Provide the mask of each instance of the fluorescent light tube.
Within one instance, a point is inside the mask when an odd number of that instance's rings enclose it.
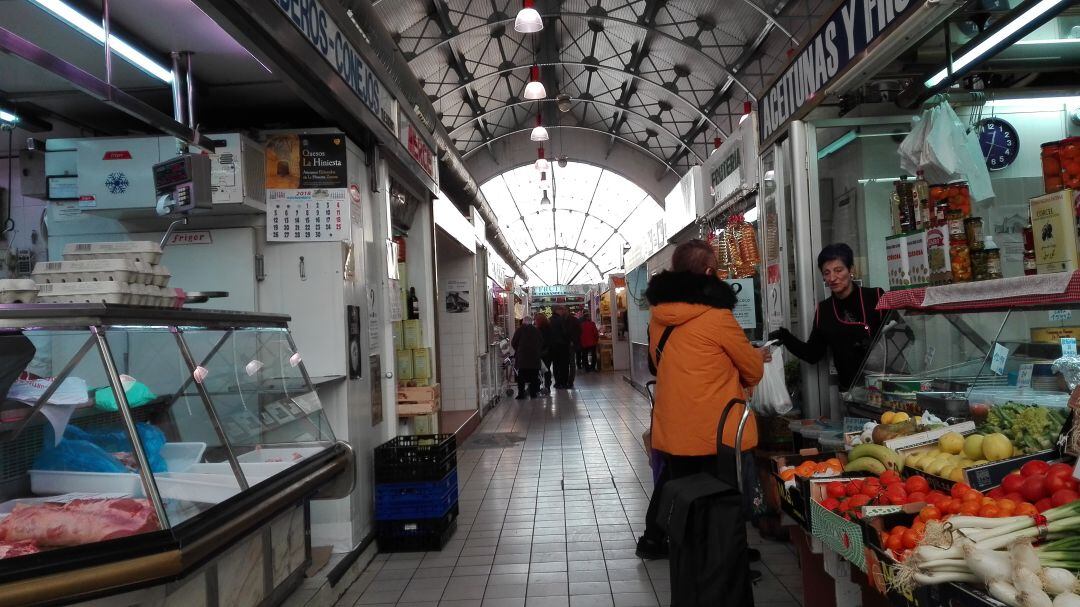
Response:
[[[1041,0],[1000,29],[996,31],[981,42],[964,53],[953,62],[952,67],[953,74],[961,71],[965,68],[978,60],[992,51],[1006,39],[1039,17],[1066,0]],[[935,88],[949,76],[949,70],[948,65],[924,83],[927,88]]]
[[[70,6],[60,0],[30,0],[30,1],[84,34],[101,44],[105,45],[105,31],[101,25],[91,20]],[[171,70],[165,68],[115,35],[109,34],[109,48],[134,65],[149,74],[167,83],[172,83],[174,76]]]
[[[14,124],[19,121],[19,117],[16,115],[6,111],[0,109],[0,121],[5,123]]]

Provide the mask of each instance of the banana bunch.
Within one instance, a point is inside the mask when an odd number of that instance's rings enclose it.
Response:
[[[892,470],[898,473],[903,470],[904,462],[904,456],[882,445],[872,444],[862,444],[854,447],[848,455],[849,462],[844,467],[844,472],[867,472],[879,475],[888,470]]]

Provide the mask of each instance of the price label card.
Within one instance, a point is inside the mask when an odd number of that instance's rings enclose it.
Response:
[[[1021,365],[1018,372],[1017,383],[1018,388],[1024,389],[1025,388],[1030,388],[1032,379],[1034,365],[1029,363]]]
[[[1060,340],[1062,351],[1062,356],[1075,356],[1077,353],[1076,338],[1061,338]]]
[[[995,344],[991,364],[991,369],[995,374],[1002,375],[1004,371],[1009,352],[1008,348],[999,343]]]
[[[924,358],[924,371],[930,368],[933,362],[936,352],[936,348],[933,346],[928,346]]]
[[[1067,321],[1072,319],[1072,314],[1071,310],[1065,309],[1061,309],[1057,310],[1053,310],[1049,311],[1048,315],[1051,322]]]

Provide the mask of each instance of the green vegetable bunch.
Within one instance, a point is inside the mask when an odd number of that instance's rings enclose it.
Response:
[[[994,433],[999,432],[1007,436],[1017,448],[1026,453],[1032,453],[1051,448],[1055,443],[1066,418],[1063,413],[1055,409],[1009,402],[1008,403],[991,407],[985,422],[980,431],[984,433]]]

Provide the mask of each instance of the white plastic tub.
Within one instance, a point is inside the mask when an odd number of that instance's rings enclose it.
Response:
[[[135,262],[128,259],[98,259],[100,260],[40,262],[36,264],[32,275],[37,284],[84,282],[111,282],[134,283],[141,282],[142,274],[137,267]]]
[[[219,503],[239,493],[241,488],[233,475],[202,474],[192,473],[171,473],[156,474],[156,483],[161,498],[215,504]]]
[[[103,282],[84,282],[40,284],[37,301],[41,303],[101,303],[123,305],[131,304],[132,295],[130,285],[122,282],[105,281]]]
[[[169,472],[185,472],[198,462],[200,462],[207,446],[205,442],[176,442],[174,443],[166,443],[161,449],[160,454],[165,461]]]
[[[301,448],[259,448],[236,457],[238,461],[244,463],[286,463],[291,464],[318,453],[324,450],[324,447],[305,447]]]
[[[37,295],[38,288],[33,279],[0,279],[0,304],[9,304],[20,303],[22,304],[33,303]]]
[[[155,264],[159,263],[162,255],[162,251],[159,243],[151,241],[124,241],[122,242],[83,243],[74,243],[66,245],[64,251],[64,259],[73,261],[91,259],[127,259],[133,261],[140,261]]]
[[[115,473],[81,472],[42,470],[29,470],[31,486],[31,492],[36,495],[57,495],[76,492],[81,493],[115,493],[133,496],[138,496],[143,494],[140,477],[133,473]]]

